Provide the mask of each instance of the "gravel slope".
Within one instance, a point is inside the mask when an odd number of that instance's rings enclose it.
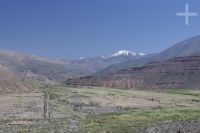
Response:
[[[187,121],[183,121],[173,122],[162,123],[156,126],[152,127],[150,127],[143,129],[140,130],[139,133],[200,133],[200,120],[191,120]]]

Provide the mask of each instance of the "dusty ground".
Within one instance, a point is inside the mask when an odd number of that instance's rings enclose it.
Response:
[[[162,123],[156,126],[151,127],[144,129],[140,129],[142,130],[138,132],[141,133],[200,133],[200,120],[187,120],[189,121],[184,121],[172,122],[168,122]]]
[[[153,133],[147,131],[152,131],[165,132],[165,130],[160,130],[162,126],[162,122],[173,121],[174,123],[170,123],[165,126],[167,131],[174,131],[174,129],[170,129],[166,127],[174,127],[170,125],[176,125],[176,120],[181,125],[179,121],[182,121],[188,119],[200,118],[200,91],[196,90],[186,91],[188,90],[179,90],[159,92],[154,92],[130,90],[122,90],[106,88],[95,88],[87,87],[81,88],[65,87],[61,85],[53,85],[39,84],[35,87],[39,88],[32,93],[10,94],[0,94],[0,132],[4,133],[8,132],[9,133],[105,133],[131,133],[136,132]],[[182,124],[187,126],[187,122]],[[148,127],[150,128],[143,128]]]
[[[35,118],[40,119],[44,117],[44,94],[42,93],[13,93],[9,94],[1,94],[0,97],[0,118],[3,119],[21,119],[26,118],[31,119]]]

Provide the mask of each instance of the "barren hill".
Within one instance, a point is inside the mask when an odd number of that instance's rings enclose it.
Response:
[[[32,89],[31,85],[30,85],[24,81],[19,77],[12,73],[7,69],[3,67],[0,64],[0,93],[15,92],[21,92],[30,91]]]
[[[116,72],[120,70],[121,69],[125,69],[134,67],[138,67],[150,62],[155,61],[161,61],[172,58],[176,57],[180,57],[189,56],[196,53],[200,52],[200,36],[194,36],[196,37],[189,38],[179,42],[165,50],[159,53],[150,55],[140,59],[134,60],[132,60],[116,64],[114,64],[100,71],[98,74],[107,74],[111,72]]]
[[[91,72],[88,68],[82,67],[80,67],[76,65],[68,64],[64,61],[59,59],[42,57],[35,55],[23,52],[21,52],[13,50],[0,49],[0,64],[5,67],[6,67],[14,73],[15,73],[22,76],[23,75],[31,79],[35,79],[45,81],[50,80],[59,81],[63,81],[71,77],[79,77],[87,74],[91,74]]]
[[[199,79],[200,71],[200,56],[198,55],[192,55],[194,56],[182,57],[178,57],[164,61],[160,62],[154,62],[147,64],[142,67],[137,67],[126,69],[121,70],[115,73],[105,75],[95,76],[91,76],[83,77],[76,79],[70,79],[66,81],[67,86],[68,85],[74,85],[93,86],[97,86],[114,87],[127,89],[128,88],[139,88],[152,89],[173,88],[199,88],[200,86],[200,77]]]

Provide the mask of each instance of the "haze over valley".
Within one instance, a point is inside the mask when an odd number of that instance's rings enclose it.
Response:
[[[0,36],[0,133],[200,133],[200,45],[199,18],[198,14],[200,10],[198,1],[169,1],[165,0],[161,1],[157,0],[148,1],[140,0],[91,0],[87,1],[77,0],[55,1],[57,0],[0,0]]]
[[[162,52],[150,54],[137,53],[126,50],[121,50],[107,57],[99,57],[75,59],[64,59],[48,58],[14,50],[0,49],[0,89],[2,97],[0,103],[2,110],[0,114],[3,123],[7,123],[7,126],[1,124],[1,131],[6,132],[51,132],[61,132],[65,131],[70,132],[148,132],[156,130],[150,128],[158,128],[157,131],[162,132],[167,130],[178,131],[195,130],[199,131],[199,126],[191,127],[190,122],[186,120],[194,117],[197,123],[199,122],[196,118],[199,114],[199,89],[200,51],[200,37],[198,36],[180,42]],[[175,124],[179,123],[180,128],[172,128],[169,123],[165,125],[155,127],[147,121],[153,116],[157,112],[154,124],[174,118]],[[130,121],[132,125],[123,125],[127,119],[117,123],[117,119],[122,119],[122,114],[130,117],[128,121]],[[137,126],[131,127],[137,122],[143,123],[146,126],[152,126],[146,129],[142,126]],[[149,114],[144,120],[140,120],[142,116],[133,117],[140,112],[144,115]],[[168,116],[161,115],[164,110],[168,111]],[[189,115],[180,112],[182,111],[190,111]],[[168,110],[173,106],[174,110]],[[113,124],[117,126],[113,129]],[[188,127],[183,127],[184,123]]]

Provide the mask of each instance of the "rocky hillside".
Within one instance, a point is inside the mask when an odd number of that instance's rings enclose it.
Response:
[[[141,66],[147,63],[154,61],[161,61],[175,57],[178,57],[189,56],[196,53],[200,52],[200,36],[195,36],[197,37],[194,37],[181,41],[177,43],[171,47],[157,54],[155,54],[149,55],[143,58],[135,60],[132,60],[120,63],[114,64],[100,71],[98,74],[107,74],[111,72],[116,72],[120,70],[120,69],[124,69],[129,68]]]
[[[200,36],[195,36],[197,37],[193,37],[182,41],[163,51],[158,55],[159,59],[166,59],[174,57],[189,56],[195,53],[196,53],[200,52]]]
[[[77,66],[81,66],[84,67],[89,68],[95,73],[111,65],[128,61],[133,61],[144,58],[148,56],[150,56],[143,53],[138,53],[131,51],[125,50],[121,50],[111,55],[106,57],[107,56],[103,56],[88,58],[83,58],[70,60],[66,60],[67,63],[70,64]]]
[[[152,89],[173,88],[199,88],[200,86],[200,77],[199,79],[200,71],[200,56],[198,55],[192,55],[194,56],[182,57],[178,57],[164,61],[160,62],[154,62],[147,64],[142,67],[137,67],[126,69],[121,70],[115,73],[107,74],[108,75],[94,76],[89,76],[76,79],[70,79],[66,81],[67,86],[68,85],[76,85],[91,86],[95,86],[114,87],[127,89],[128,88],[139,88]]]
[[[0,65],[1,65],[8,68],[11,72],[21,76],[23,76],[30,79],[35,79],[45,81],[53,80],[54,81],[60,81],[60,82],[65,80],[68,78],[77,77],[89,74],[93,73],[92,72],[89,68],[79,66],[70,64],[68,64],[64,61],[59,59],[50,58],[46,58],[35,55],[30,54],[23,52],[16,51],[12,50],[0,49]]]
[[[14,73],[27,78],[45,81],[55,81],[62,82],[69,78],[75,78],[88,75],[95,73],[99,70],[104,68],[110,65],[130,60],[138,59],[143,57],[147,55],[140,53],[136,53],[129,51],[120,51],[108,57],[98,57],[90,58],[78,59],[64,60],[53,58],[47,58],[27,53],[13,50],[0,49],[0,65],[1,65],[8,68],[8,69]]]
[[[196,119],[198,120],[179,121],[175,122],[164,122],[158,125],[153,127],[149,127],[145,129],[143,129],[137,133],[199,133],[200,131],[200,120]]]
[[[30,86],[28,83],[25,82],[27,81],[23,81],[22,78],[19,77],[10,72],[8,69],[0,65],[0,93],[15,92],[24,92],[32,90],[31,84]]]

